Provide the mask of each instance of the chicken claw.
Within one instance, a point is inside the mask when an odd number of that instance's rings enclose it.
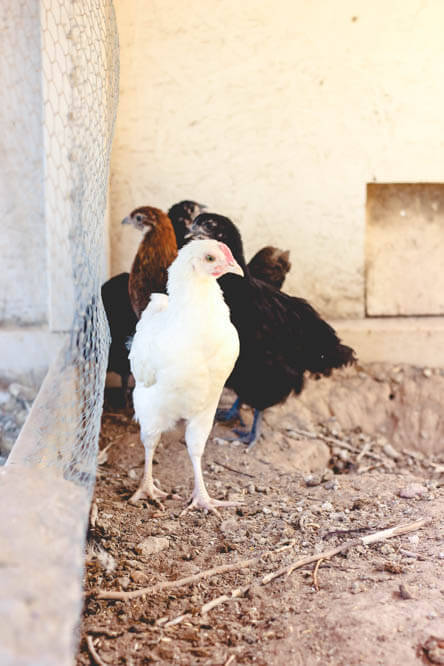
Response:
[[[236,399],[231,408],[227,409],[217,409],[215,417],[217,421],[224,422],[228,422],[234,420],[238,420],[241,426],[245,427],[245,422],[244,422],[240,413],[240,409],[241,403],[239,399]]]
[[[201,494],[193,492],[190,502],[180,514],[182,516],[192,509],[201,509],[213,512],[220,518],[222,517],[216,507],[236,507],[243,503],[239,501],[225,501],[214,499],[207,495],[205,496]]]
[[[255,445],[260,438],[261,434],[261,427],[262,413],[258,410],[254,410],[254,416],[253,423],[250,431],[246,430],[236,429],[235,428],[233,432],[237,435],[236,439],[248,445],[247,452],[251,450]]]
[[[164,507],[161,502],[161,498],[165,498],[168,497],[168,493],[165,492],[158,488],[152,483],[144,485],[143,482],[128,501],[129,503],[134,505],[141,499],[150,499],[158,503],[161,508],[164,509]]]

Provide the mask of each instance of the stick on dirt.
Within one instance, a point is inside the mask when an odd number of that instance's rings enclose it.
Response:
[[[259,580],[259,585],[266,585],[276,578],[283,575],[289,576],[293,571],[313,562],[317,562],[316,571],[323,560],[328,559],[341,552],[345,552],[353,546],[373,543],[418,530],[430,521],[430,519],[420,519],[415,522],[386,529],[377,532],[373,534],[351,540],[335,548],[325,551],[316,555],[308,556],[295,561],[291,564],[281,568],[274,572],[265,576]],[[248,585],[231,590],[229,593],[221,595],[203,605],[200,612],[201,616],[223,603],[241,597],[246,593],[253,583],[246,584]],[[315,580],[315,574],[313,571],[313,577]]]
[[[304,430],[292,427],[287,430],[290,435],[294,433],[310,439],[319,439],[329,443],[345,449],[357,454],[360,450],[344,441],[332,436],[327,436],[322,433],[318,433]]]
[[[379,531],[375,533],[354,539],[340,545],[332,549],[324,551],[315,555],[305,557],[295,561],[291,564],[281,568],[274,572],[267,575],[260,580],[261,584],[266,584],[283,575],[289,575],[296,569],[300,568],[305,565],[320,560],[329,559],[335,555],[344,552],[357,545],[367,545],[415,531],[427,524],[431,520],[423,518],[408,524],[401,525]]]
[[[338,553],[345,552],[355,545],[366,545],[418,530],[430,521],[430,519],[420,519],[414,522],[379,531],[373,534],[351,540],[335,548],[302,558],[265,576],[260,580],[260,584],[267,584],[276,578],[285,575],[289,575],[296,569],[319,560],[329,559]],[[95,596],[99,599],[128,600],[146,595],[151,595],[166,589],[171,589],[198,582],[203,579],[253,566],[259,563],[261,559],[275,552],[270,551],[259,556],[239,561],[232,564],[223,565],[174,581],[165,581],[152,586],[131,591],[99,590]],[[233,593],[229,595],[225,600],[226,594],[217,599],[224,599],[213,605],[218,605],[231,598]],[[209,605],[207,603],[203,608]]]
[[[87,646],[93,660],[96,665],[101,666],[107,666],[107,664],[101,659],[94,646],[92,636],[88,635],[87,634],[86,640]]]
[[[315,588],[316,591],[319,591],[320,587],[319,586],[318,578],[317,576],[318,570],[323,559],[322,558],[317,561],[317,562],[314,568],[313,573],[313,584]]]
[[[227,465],[216,460],[214,460],[214,463],[228,470],[238,474],[241,475],[246,476],[250,478],[255,478],[255,475],[245,472],[238,470]]]
[[[171,589],[194,583],[206,578],[250,567],[256,564],[261,560],[263,555],[239,561],[235,563],[218,566],[184,578],[173,581],[165,581],[152,586],[130,591],[112,591],[99,590],[95,596],[99,599],[128,600],[145,595],[151,595],[166,589]]]

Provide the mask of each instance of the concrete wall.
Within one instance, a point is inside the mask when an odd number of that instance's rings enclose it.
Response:
[[[40,27],[39,2],[26,0],[18,0],[14,3],[0,2],[0,76],[2,95],[0,111],[0,216],[2,227],[0,242],[0,323],[5,324],[34,324],[46,321],[47,313],[46,250],[43,193],[43,150],[41,84]]]
[[[135,205],[152,204],[165,208],[181,198],[194,198],[233,218],[240,225],[248,255],[269,242],[292,250],[293,269],[286,286],[290,292],[306,295],[326,316],[358,318],[364,315],[364,245],[366,182],[437,182],[444,176],[444,155],[442,69],[444,4],[441,0],[343,1],[267,0],[191,0],[185,3],[177,0],[115,0],[121,47],[121,94],[112,166],[111,197],[112,241],[112,274],[128,269],[139,237],[123,235],[117,224]]]
[[[111,0],[89,3],[87,7],[69,0],[16,0],[12,3],[0,2],[0,214],[3,232],[0,241],[0,377],[39,383],[73,323],[75,307],[84,308],[98,282],[106,277],[103,267],[106,257],[102,223],[107,189],[109,149],[116,102],[118,70],[118,46]]]

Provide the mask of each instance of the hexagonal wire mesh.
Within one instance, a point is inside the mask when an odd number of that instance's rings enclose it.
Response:
[[[64,333],[67,341],[54,361],[5,468],[0,471],[0,501],[4,510],[0,524],[0,545],[5,574],[0,573],[2,597],[0,612],[0,663],[70,664],[75,646],[74,630],[80,612],[85,526],[93,484],[110,334],[99,294],[102,277],[103,237],[111,142],[118,97],[118,40],[112,0],[16,0],[0,5],[1,52],[0,72],[3,94],[0,116],[8,128],[1,135],[0,198],[10,205],[12,243],[17,222],[28,238],[22,261],[10,264],[16,280],[23,280],[28,287],[17,306],[14,294],[8,294],[5,308],[12,312],[11,318],[26,323],[47,320],[51,331]]]

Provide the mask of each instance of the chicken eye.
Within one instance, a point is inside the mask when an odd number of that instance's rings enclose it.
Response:
[[[213,262],[215,261],[215,257],[212,255],[208,254],[209,255],[206,255],[205,259],[207,259],[205,260],[209,262]]]
[[[142,220],[142,216],[141,214],[137,214],[136,217],[136,221],[141,222]]]

